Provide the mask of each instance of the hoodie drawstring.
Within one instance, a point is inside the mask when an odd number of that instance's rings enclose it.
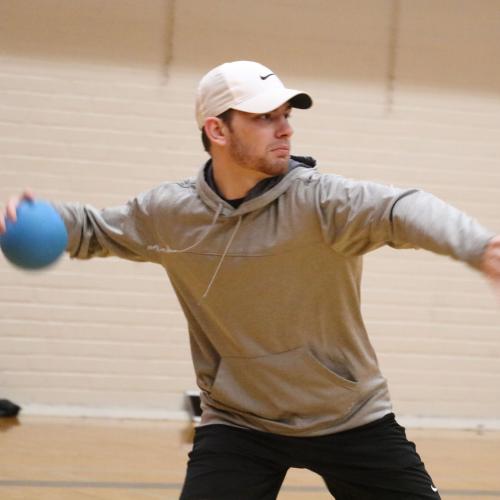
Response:
[[[159,245],[152,245],[148,246],[148,250],[159,252],[168,253],[181,253],[189,251],[197,246],[207,237],[209,233],[216,223],[223,209],[223,205],[221,203],[217,209],[212,220],[210,225],[205,231],[200,238],[191,245],[185,248],[181,249],[174,249],[168,246],[164,247],[160,247]]]
[[[158,248],[158,245],[155,245],[155,250],[158,250],[169,253],[179,253],[186,252],[198,246],[208,235],[208,234],[216,224],[223,207],[221,203],[217,208],[211,223],[199,239],[192,244],[185,248],[181,248],[177,249],[175,248],[171,248],[168,246],[165,248]]]
[[[206,290],[201,298],[206,298],[218,274],[224,260],[226,256],[240,226],[241,225],[242,217],[240,216],[228,242],[220,259],[216,268],[208,285]]]
[[[209,227],[204,232],[200,238],[191,245],[182,249],[174,249],[168,246],[164,247],[160,247],[159,245],[152,245],[148,246],[148,250],[166,253],[182,253],[191,250],[199,245],[208,235],[217,222],[218,219],[223,209],[223,205],[219,204]],[[225,248],[222,255],[210,280],[206,290],[201,298],[206,298],[219,272],[225,258],[238,231],[242,221],[242,216],[239,216],[238,220]]]

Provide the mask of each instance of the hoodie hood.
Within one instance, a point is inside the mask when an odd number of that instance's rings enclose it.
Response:
[[[316,164],[315,159],[311,157],[291,156],[288,165],[288,173],[278,176],[264,179],[255,185],[247,194],[239,207],[235,208],[218,193],[215,184],[212,179],[212,159],[208,160],[205,165],[198,174],[196,181],[196,190],[201,199],[208,207],[214,211],[220,211],[220,216],[231,217],[238,217],[263,207],[270,203],[288,189],[292,181],[299,176],[302,168],[314,168]]]

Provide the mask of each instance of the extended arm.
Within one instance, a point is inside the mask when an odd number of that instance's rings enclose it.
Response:
[[[158,243],[155,219],[151,212],[154,204],[151,199],[153,195],[152,192],[140,195],[122,206],[99,210],[89,206],[77,204],[65,203],[53,204],[63,218],[68,234],[68,243],[67,250],[72,257],[85,259],[97,256],[103,257],[112,255],[131,260],[158,262],[158,254],[148,249],[152,245]],[[6,206],[5,215],[0,214],[0,234],[6,231],[6,218],[16,221],[16,210],[18,203],[24,199],[33,200],[34,196],[30,190],[26,190],[22,195],[10,198]]]
[[[484,254],[489,243],[494,238],[494,233],[486,229],[473,218],[429,193],[418,191],[397,200],[392,210],[391,219],[392,238],[395,243],[402,242],[409,242],[418,248],[422,248],[436,253],[449,256],[467,263],[477,269],[481,269],[481,265]]]
[[[361,255],[386,244],[395,248],[421,248],[465,262],[491,276],[497,272],[498,245],[495,241],[495,235],[466,214],[428,193],[414,189],[406,190],[370,182],[353,181],[336,176],[323,176],[320,194],[320,215],[325,238],[337,252],[347,256]]]

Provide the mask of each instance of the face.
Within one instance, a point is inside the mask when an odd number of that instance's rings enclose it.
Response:
[[[288,168],[288,162],[290,155],[290,140],[293,130],[289,123],[291,106],[287,103],[266,114],[257,114],[234,111],[228,130],[227,143],[228,153],[234,163],[243,168],[258,172],[264,176],[275,176],[286,172]]]

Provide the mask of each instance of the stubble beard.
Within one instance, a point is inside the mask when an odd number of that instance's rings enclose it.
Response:
[[[286,173],[288,169],[288,165],[289,155],[278,158],[269,159],[264,156],[255,154],[251,146],[246,144],[233,133],[231,139],[229,150],[229,152],[234,162],[243,168],[259,172],[267,176],[272,177]]]

